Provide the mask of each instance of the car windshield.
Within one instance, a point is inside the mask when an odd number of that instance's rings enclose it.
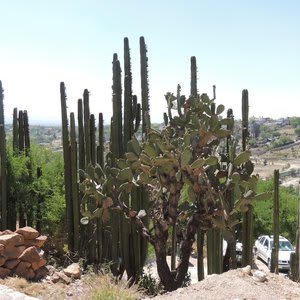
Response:
[[[293,247],[289,241],[279,241],[279,250],[282,251],[293,251]],[[273,241],[270,242],[271,246],[271,250],[273,246]]]

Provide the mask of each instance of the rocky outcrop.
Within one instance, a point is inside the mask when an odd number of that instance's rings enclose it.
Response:
[[[38,231],[31,227],[24,227],[12,232],[8,230],[0,232],[0,279],[10,275],[16,275],[28,279],[41,279],[47,275],[47,270],[45,266],[47,262],[43,256],[44,252],[41,248],[47,240],[47,236],[41,236]]]

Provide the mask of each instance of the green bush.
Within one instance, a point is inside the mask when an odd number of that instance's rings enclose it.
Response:
[[[289,137],[285,135],[283,135],[281,136],[272,142],[272,145],[274,148],[283,146],[291,142],[293,142],[293,140]]]
[[[41,209],[41,220],[42,232],[53,235],[62,229],[65,219],[64,181],[63,180],[63,163],[62,154],[53,152],[51,149],[45,148],[36,144],[32,144],[29,157],[21,153],[17,155],[13,153],[12,146],[12,141],[8,140],[7,146],[8,168],[8,198],[15,199],[17,206],[21,204],[25,206],[25,210],[30,210],[33,214],[35,220],[37,216],[37,207],[39,202]],[[38,177],[37,172],[38,166],[42,171],[42,176]]]
[[[279,190],[280,214],[280,235],[284,236],[290,240],[293,244],[295,242],[297,225],[298,205],[298,193],[295,188],[291,187],[286,187],[280,186]],[[273,230],[273,198],[263,201],[256,201],[254,204],[254,216],[255,220],[254,225],[254,234],[255,238],[263,234],[272,234]],[[271,180],[264,181],[260,179],[258,186],[258,192],[273,191],[273,181]]]

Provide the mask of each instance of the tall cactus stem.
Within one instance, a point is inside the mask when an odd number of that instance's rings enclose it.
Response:
[[[133,132],[133,111],[132,88],[132,80],[131,65],[130,54],[129,43],[128,38],[124,38],[124,142],[124,147],[123,145],[124,151],[127,147],[127,142],[131,139]]]
[[[150,112],[149,97],[149,93],[148,72],[148,63],[147,50],[144,37],[140,37],[140,63],[141,85],[141,92],[142,114],[142,134],[144,139],[146,134],[149,128],[147,128],[147,124],[151,124],[149,110]]]
[[[79,248],[79,218],[80,216],[79,211],[78,194],[78,190],[77,175],[78,171],[77,164],[77,146],[75,128],[75,120],[74,113],[70,113],[70,143],[71,165],[71,190],[72,194],[73,224],[74,232],[73,230],[74,242],[74,252],[78,254]]]
[[[85,147],[85,167],[87,167],[91,162],[91,152],[90,133],[90,117],[89,98],[89,91],[86,89],[85,88],[83,95],[84,115],[84,127]]]
[[[273,263],[274,261],[274,265],[271,266],[273,271],[277,274],[279,273],[278,261],[279,241],[279,170],[274,170],[274,185],[273,206],[273,245],[274,249],[272,249],[272,254],[274,251],[274,258]]]
[[[198,93],[197,84],[197,71],[196,58],[197,57],[193,56],[191,58],[191,87],[190,92],[191,96],[196,97],[197,97]]]
[[[5,128],[4,111],[4,91],[2,86],[2,82],[0,80],[0,184],[1,192],[0,190],[1,208],[1,230],[6,230],[7,228],[7,191],[6,187],[7,181],[7,171],[6,142]]]
[[[71,174],[71,164],[70,145],[68,127],[68,122],[67,111],[65,85],[62,81],[60,84],[61,107],[62,119],[62,133],[63,147],[64,169],[65,192],[66,210],[67,229],[68,235],[68,248],[70,251],[74,251],[74,231],[72,211],[71,188],[71,180],[70,182]]]
[[[204,263],[203,259],[204,259],[203,255],[204,239],[204,231],[199,227],[197,231],[197,275],[198,281],[200,281],[204,279]]]
[[[99,113],[98,118],[98,138],[97,157],[97,163],[100,165],[103,170],[104,166],[104,127],[103,114],[101,113]]]

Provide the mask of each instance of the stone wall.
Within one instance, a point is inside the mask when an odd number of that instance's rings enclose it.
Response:
[[[0,230],[0,279],[10,275],[16,275],[25,279],[36,280],[43,278],[47,275],[47,270],[45,266],[47,262],[43,256],[45,252],[41,249],[46,241],[47,237],[39,234],[38,231],[31,227],[23,227],[13,232],[9,230],[1,232]]]

